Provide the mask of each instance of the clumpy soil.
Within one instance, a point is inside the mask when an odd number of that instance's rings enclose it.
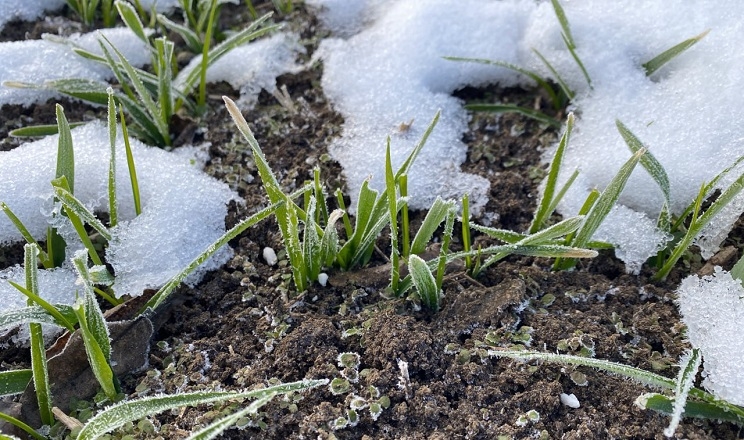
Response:
[[[195,289],[183,288],[158,315],[147,367],[121,378],[126,398],[207,389],[235,390],[308,378],[347,379],[347,388],[335,393],[327,386],[273,400],[241,429],[228,429],[223,438],[298,439],[508,439],[661,439],[669,417],[638,408],[633,401],[649,389],[626,379],[587,368],[520,362],[489,356],[488,350],[525,347],[545,352],[592,356],[675,377],[679,357],[688,347],[674,300],[676,287],[683,276],[708,269],[692,252],[664,282],[652,282],[653,269],[645,266],[640,276],[629,275],[611,252],[601,252],[597,258],[580,262],[574,271],[554,272],[548,259],[510,256],[473,280],[460,265],[451,267],[446,276],[442,309],[436,314],[421,309],[416,298],[387,299],[389,238],[382,237],[368,267],[346,274],[332,269],[327,287],[315,284],[299,295],[294,289],[277,224],[272,220],[259,224],[230,243],[236,255],[223,269],[211,273]],[[343,119],[326,99],[321,88],[322,63],[316,63],[299,73],[280,77],[296,105],[294,111],[281,106],[270,94],[262,91],[257,107],[246,114],[270,163],[287,191],[298,188],[318,166],[329,193],[344,184],[340,166],[326,157],[327,146],[343,131]],[[470,148],[463,170],[488,178],[492,196],[479,223],[524,232],[533,216],[538,185],[546,171],[540,153],[556,141],[559,132],[517,115],[474,114],[464,140]],[[175,135],[179,143],[212,142],[206,172],[228,183],[246,202],[232,205],[226,223],[229,228],[267,202],[254,164],[218,97],[237,93],[224,84],[210,86],[212,110],[204,120],[184,124]],[[189,408],[165,413],[114,434],[118,439],[128,432],[136,438],[178,439],[240,405]],[[1,110],[0,149],[13,149],[19,141],[6,137],[8,129],[31,123],[54,123],[53,102],[25,109],[8,105]],[[499,101],[539,107],[543,102],[535,90],[489,88],[459,90],[456,95],[465,101]],[[740,429],[732,424],[685,419],[677,430],[676,439],[742,439]],[[324,32],[310,11],[300,5],[292,15],[278,18],[303,35],[308,60]],[[715,262],[729,269],[740,254],[741,226],[736,228]],[[87,120],[101,111],[79,103],[64,102],[70,120]],[[233,27],[249,19],[243,7],[227,5],[222,13]],[[7,349],[1,357],[7,367],[27,363],[24,350]],[[261,256],[265,246],[279,250],[279,263],[269,267]],[[3,249],[3,266],[18,262],[20,247]],[[11,33],[16,40],[53,21],[17,25],[30,29]],[[561,403],[560,394],[574,394],[581,406],[573,409]],[[356,422],[336,430],[354,405],[358,406]],[[354,353],[359,365],[341,365],[339,355]],[[60,403],[81,418],[80,404]],[[413,230],[422,222],[423,213],[413,213]],[[476,245],[496,244],[482,236],[475,236]],[[452,247],[462,249],[461,240],[456,236]],[[256,2],[260,9],[269,10],[270,4]]]

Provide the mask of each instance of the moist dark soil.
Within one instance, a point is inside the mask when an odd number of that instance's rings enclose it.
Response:
[[[520,362],[489,356],[489,350],[525,347],[545,352],[583,355],[625,364],[675,378],[679,356],[689,348],[675,303],[675,289],[683,276],[711,269],[692,251],[663,283],[651,281],[655,269],[645,265],[640,275],[626,275],[624,266],[608,250],[568,271],[551,271],[552,260],[511,256],[472,279],[460,265],[447,270],[441,311],[433,313],[421,308],[416,298],[387,298],[389,238],[382,236],[369,266],[353,272],[329,271],[329,285],[312,284],[306,292],[296,293],[276,222],[267,220],[230,242],[236,257],[193,289],[183,287],[157,315],[147,367],[121,377],[125,398],[198,390],[234,390],[305,379],[351,378],[348,389],[335,395],[328,386],[273,400],[241,429],[227,430],[224,439],[452,439],[662,439],[669,417],[636,407],[633,400],[650,389],[629,380],[587,368]],[[300,73],[278,77],[277,86],[286,86],[297,110],[283,108],[270,93],[262,92],[256,108],[245,114],[268,160],[286,191],[297,189],[318,166],[329,193],[344,186],[341,167],[326,156],[328,145],[343,132],[343,117],[334,111],[320,87],[323,65],[316,62]],[[517,232],[528,229],[546,166],[540,160],[543,149],[556,142],[559,132],[522,116],[474,114],[463,139],[470,149],[462,170],[488,178],[492,187],[485,217],[473,220]],[[211,110],[202,120],[180,122],[174,134],[177,145],[210,141],[208,173],[235,189],[246,203],[231,205],[226,224],[228,228],[268,203],[254,163],[219,98],[238,94],[224,83],[209,87]],[[112,438],[178,439],[239,406],[233,404],[223,407],[197,407],[168,412],[114,433]],[[32,124],[54,123],[54,101],[25,108],[7,105],[0,110],[0,150],[12,149],[23,142],[8,136],[8,130]],[[455,95],[467,102],[505,102],[544,108],[538,91],[494,87],[460,90]],[[684,419],[674,437],[682,439],[743,439],[739,426],[713,421]],[[307,51],[302,61],[308,61],[324,31],[311,11],[300,4],[292,14],[275,18],[301,34]],[[0,36],[5,41],[37,37],[40,31],[57,33],[60,25],[74,19],[67,10],[37,23],[11,23]],[[742,225],[737,225],[714,262],[729,269],[741,254]],[[71,122],[102,116],[101,110],[78,102],[61,101]],[[250,19],[243,6],[226,5],[222,12],[225,28],[242,26]],[[28,365],[27,350],[10,347],[0,353],[4,369]],[[347,417],[354,401],[366,403],[355,424],[333,430],[336,420]],[[20,245],[0,250],[2,267],[21,262]],[[56,405],[83,419],[91,404],[56,401]],[[279,251],[279,263],[269,267],[261,256],[265,246]],[[338,364],[341,353],[356,353],[360,361],[356,369]],[[574,394],[581,405],[575,409],[561,403],[560,394]],[[475,236],[475,246],[496,244],[486,237]],[[412,213],[412,229],[418,228],[424,213]],[[368,405],[378,403],[384,410],[373,415]],[[271,10],[270,3],[255,2],[260,11]],[[462,241],[456,236],[452,248],[462,249]],[[532,410],[540,417],[525,417]]]

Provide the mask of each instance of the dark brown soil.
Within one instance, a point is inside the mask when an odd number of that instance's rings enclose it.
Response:
[[[640,276],[625,275],[624,266],[607,251],[569,271],[553,272],[550,260],[511,256],[474,279],[457,267],[446,277],[442,310],[435,314],[423,311],[411,299],[387,299],[382,293],[388,281],[383,254],[389,254],[389,241],[383,237],[369,267],[350,274],[331,271],[328,287],[315,284],[299,295],[294,289],[285,257],[275,266],[268,266],[261,256],[263,247],[283,248],[277,224],[265,221],[231,242],[237,256],[194,289],[182,288],[163,314],[160,328],[155,331],[147,369],[121,378],[124,392],[129,397],[207,389],[242,389],[277,381],[347,377],[352,373],[338,364],[340,353],[359,354],[358,380],[345,392],[334,396],[327,386],[270,402],[248,428],[227,430],[223,438],[300,439],[502,439],[662,439],[669,417],[635,407],[634,400],[649,389],[625,379],[585,368],[519,362],[488,357],[488,349],[527,347],[540,351],[590,355],[674,377],[678,358],[687,347],[673,295],[680,278],[701,268],[693,257],[681,263],[666,283],[652,283],[653,268],[645,267]],[[292,113],[263,91],[258,106],[246,116],[284,189],[293,190],[312,177],[312,168],[318,165],[329,193],[343,186],[340,165],[327,159],[326,148],[342,131],[343,119],[328,103],[320,86],[322,63],[303,72],[278,78],[278,86],[286,85],[299,111]],[[471,148],[463,170],[489,178],[492,196],[485,211],[498,213],[490,225],[517,231],[526,230],[533,215],[538,184],[545,175],[540,152],[556,140],[558,133],[522,116],[474,114],[464,140]],[[254,164],[218,97],[236,94],[225,84],[210,87],[212,111],[202,120],[187,124],[177,133],[178,143],[212,142],[207,172],[231,185],[246,202],[244,207],[232,206],[226,222],[228,227],[265,205],[266,199]],[[129,429],[136,438],[179,439],[221,414],[224,408],[198,407],[162,414],[149,420],[157,432],[148,435],[143,425]],[[0,113],[0,149],[7,150],[20,144],[7,136],[7,130],[32,123],[54,123],[53,102],[25,109],[6,105]],[[740,428],[731,424],[685,419],[677,430],[676,439],[743,439]],[[464,100],[496,100],[532,105],[541,103],[535,91],[493,88],[460,90],[457,95]],[[288,17],[279,17],[302,34],[310,56],[321,33],[311,12],[300,6]],[[368,409],[360,410],[357,425],[333,431],[331,422],[347,415],[353,396],[386,405],[376,420]],[[69,120],[87,120],[99,111],[78,103],[64,103]],[[742,228],[738,226],[727,243],[732,255],[720,262],[729,267],[741,253]],[[9,349],[0,356],[7,367],[28,362],[23,351]],[[3,267],[18,262],[19,248],[2,250]],[[581,406],[574,410],[560,403],[560,393],[575,394]],[[223,15],[244,19],[242,7],[226,6]],[[539,420],[517,423],[531,409],[539,413]],[[27,34],[4,31],[2,38],[21,39]],[[417,212],[412,220],[415,229],[423,217]],[[491,240],[478,236],[475,243],[489,245]],[[256,2],[261,10],[270,10],[270,3]],[[40,25],[23,24],[27,30]],[[459,238],[452,246],[462,248]]]

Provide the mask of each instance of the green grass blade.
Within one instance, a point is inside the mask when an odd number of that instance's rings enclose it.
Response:
[[[0,313],[0,328],[5,328],[28,323],[35,323],[48,324],[56,326],[62,326],[45,308],[38,306],[30,306],[32,307],[27,307],[10,310]],[[22,286],[11,283],[16,288],[20,287],[27,290]]]
[[[365,231],[372,215],[373,210],[379,195],[377,191],[369,188],[369,181],[365,180],[362,184],[357,200],[355,224],[352,230],[347,224],[349,216],[345,215],[344,219],[347,232],[347,241],[339,251],[337,258],[339,265],[342,269],[347,270],[352,267],[352,261],[360,246]],[[340,200],[343,200],[339,190],[336,197]],[[354,232],[349,235],[349,228]]]
[[[315,215],[317,207],[317,203],[315,197],[311,196],[306,212],[306,216],[302,246],[303,260],[307,267],[307,276],[310,281],[316,281],[319,274],[324,260],[321,254],[322,246],[321,238],[316,228],[317,225]]]
[[[535,72],[525,69],[513,64],[497,60],[493,60],[473,58],[457,57],[446,57],[444,59],[453,61],[474,62],[502,67],[516,72],[526,76],[536,82],[536,84],[546,92],[555,110],[558,110],[563,107],[563,103],[560,99],[551,85]]]
[[[512,350],[489,350],[488,355],[493,357],[513,359],[523,361],[537,360],[553,364],[586,366],[631,379],[643,384],[672,390],[675,386],[674,380],[665,377],[645,370],[617,363],[599,359],[571,355],[561,354],[546,353],[534,351]]]
[[[119,110],[122,132],[124,143],[128,169],[129,173],[135,211],[135,216],[140,216],[142,209],[137,174],[126,123],[123,112],[122,106],[120,104]]]
[[[74,193],[74,158],[73,143],[69,125],[64,113],[64,110],[61,105],[56,104],[56,115],[59,134],[55,178],[66,177],[69,187],[70,193]]]
[[[0,419],[17,427],[25,432],[35,440],[47,440],[47,437],[41,435],[35,431],[35,430],[25,423],[15,418],[4,413],[0,412]],[[12,437],[8,436],[8,438],[15,440],[18,437]]]
[[[21,220],[15,215],[7,204],[3,202],[0,202],[0,209],[5,213],[8,218],[18,230],[27,243],[36,245],[40,249],[41,249],[38,243],[28,230]],[[39,257],[45,268],[49,269],[53,267],[53,263],[47,254],[40,250]]]
[[[411,253],[415,254],[419,254],[423,252],[437,228],[446,218],[452,208],[454,208],[454,201],[445,201],[438,196],[433,203],[426,216],[413,241],[411,248]]]
[[[511,104],[485,104],[469,104],[465,105],[466,110],[499,113],[516,113],[536,120],[556,128],[560,128],[562,123],[540,111],[517,105]]]
[[[243,399],[261,399],[268,395],[304,390],[327,384],[329,380],[306,380],[276,385],[262,389],[242,392],[212,391],[203,391],[147,397],[135,400],[131,400],[111,406],[98,413],[87,422],[78,435],[77,440],[95,440],[104,434],[121,426],[128,422],[155,415],[175,408]]]
[[[744,173],[742,175],[721,193],[721,194],[702,215],[698,218],[695,212],[693,214],[693,220],[685,235],[680,241],[662,268],[655,276],[656,279],[664,279],[666,277],[678,260],[705,226],[744,188]],[[699,201],[702,198],[698,197]]]
[[[552,65],[540,52],[533,48],[532,50],[549,70],[553,75],[555,79],[562,91],[569,100],[573,99],[575,96],[575,92],[570,89],[567,84],[562,78],[555,68]]]
[[[435,278],[427,264],[423,259],[415,254],[411,254],[408,261],[410,274],[414,285],[421,299],[422,304],[429,309],[435,312],[439,311],[440,301],[440,297]]]
[[[54,179],[52,182],[55,196],[62,202],[68,215],[73,213],[92,227],[98,232],[107,240],[111,240],[112,236],[107,227],[96,218],[94,214],[85,207],[78,199],[73,196],[64,183],[66,180],[64,175],[62,178]],[[87,237],[87,233],[83,232],[83,235]]]
[[[575,47],[575,42],[572,35],[567,17],[564,10],[560,4],[559,0],[551,0],[552,6],[561,27],[564,38],[568,47]]]
[[[353,230],[346,208],[343,197],[343,194],[341,190],[337,188],[335,192],[335,195],[339,209],[343,210],[343,222],[346,235],[347,238],[352,236]]]
[[[119,391],[116,379],[110,364],[111,349],[109,333],[102,312],[96,301],[87,266],[87,259],[84,253],[78,251],[72,260],[76,270],[83,283],[84,293],[83,298],[78,300],[73,307],[78,319],[81,335],[90,367],[99,384],[109,400],[116,401]]]
[[[421,150],[424,146],[428,138],[436,126],[441,115],[441,110],[438,110],[419,141],[396,173],[395,178],[397,182],[402,174],[410,175],[410,169]]]
[[[114,100],[113,89],[109,88],[108,113],[108,127],[109,133],[110,153],[108,175],[108,181],[109,217],[109,226],[112,227],[116,226],[118,222],[118,205],[116,195],[116,138],[117,132],[116,113],[116,109]]]
[[[410,228],[408,204],[406,202],[401,209],[401,246],[402,256],[405,260],[410,254],[410,247],[411,243],[410,238]],[[408,194],[408,176],[405,174],[401,174],[398,184],[401,199],[407,200]]]
[[[0,371],[0,396],[8,396],[23,393],[31,380],[33,374],[31,369],[22,369],[20,370]]]
[[[690,352],[685,354],[680,361],[680,371],[676,379],[675,394],[672,416],[670,423],[664,431],[665,437],[672,437],[681,419],[687,402],[688,394],[692,387],[702,361],[699,348],[693,348]]]
[[[562,163],[574,124],[575,119],[573,113],[569,113],[565,129],[550,165],[548,177],[547,177],[545,189],[538,204],[538,207],[529,230],[530,233],[534,233],[541,229],[553,211],[549,209],[553,204],[555,191],[558,177]]]
[[[106,105],[108,97],[106,90],[109,85],[103,82],[93,80],[81,79],[59,79],[45,82],[41,88],[50,89],[72,97],[96,104]]]
[[[668,209],[671,205],[671,201],[670,184],[668,176],[662,164],[647,150],[645,154],[640,158],[640,163],[658,185],[662,192],[665,202],[665,206],[663,212],[669,213]],[[620,120],[616,120],[616,124],[617,128],[630,150],[634,153],[644,148],[643,144]],[[670,223],[671,219],[667,216],[666,223]]]
[[[331,266],[336,259],[339,251],[339,241],[338,234],[336,230],[336,224],[345,214],[345,212],[339,209],[335,209],[330,215],[323,234],[321,242],[321,259],[323,266]]]
[[[684,408],[683,417],[690,417],[729,422],[744,426],[744,409],[730,405],[721,405],[726,402],[720,401],[708,401],[704,402],[693,400],[688,400]],[[635,402],[640,407],[644,409],[651,409],[658,412],[671,415],[673,410],[674,401],[671,397],[657,393],[647,393],[638,397]]]
[[[294,283],[298,292],[302,292],[307,289],[308,271],[308,263],[304,260],[303,249],[299,239],[299,220],[296,207],[292,201],[287,198],[284,206],[277,209],[277,221],[281,225],[283,242],[285,246],[290,262]],[[279,219],[282,210],[284,211],[285,219]]]
[[[197,107],[205,110],[206,102],[206,77],[209,64],[209,50],[211,45],[212,35],[216,13],[218,9],[218,0],[211,0],[206,28],[206,32],[204,37],[202,49],[202,55],[199,72],[199,91],[197,103]]]
[[[0,328],[12,323],[11,319],[22,319],[18,322],[33,322],[50,324],[64,327],[70,331],[74,331],[74,325],[76,322],[75,316],[70,306],[64,305],[52,305],[42,298],[36,293],[12,281],[7,281],[29,299],[29,304],[33,303],[43,310],[44,314],[33,306],[26,309],[18,309],[19,314],[14,316],[15,310],[8,311],[0,320]]]
[[[147,309],[157,309],[181,283],[190,274],[223,246],[231,240],[239,235],[248,228],[256,224],[267,217],[275,213],[280,206],[286,202],[282,201],[281,204],[275,204],[268,207],[243,220],[226,232],[192,261],[192,262],[172,278],[163,286],[158,291],[147,303],[142,310],[143,312]]]
[[[390,138],[388,135],[386,143],[385,174],[386,191],[385,192],[387,197],[390,232],[391,244],[391,288],[394,295],[398,296],[398,285],[400,276],[399,271],[399,263],[400,253],[399,249],[398,224],[398,204],[397,187],[392,165],[391,154]]]
[[[29,323],[29,342],[31,358],[31,368],[35,392],[41,420],[43,425],[51,425],[55,422],[52,413],[52,401],[44,340],[41,323]],[[38,269],[37,264],[38,246],[31,244],[26,244],[24,247],[24,259],[25,287],[29,291],[38,297]],[[28,306],[34,306],[33,300],[29,299]]]
[[[234,413],[216,420],[198,431],[191,434],[186,440],[210,440],[215,438],[222,434],[225,430],[247,416],[257,414],[258,410],[280,393],[272,393],[272,394],[260,397],[254,401],[247,407]]]
[[[104,36],[102,37],[116,54],[121,64],[145,109],[153,120],[165,145],[170,145],[171,141],[167,122],[163,120],[160,110],[152,98],[149,91],[145,86],[140,75],[119,50]]]
[[[579,174],[578,168],[572,173],[569,177],[565,183],[560,189],[551,202],[546,211],[551,215],[556,209],[558,205],[572,185]],[[547,221],[547,218],[544,220]]]
[[[642,64],[647,77],[651,75],[667,63],[693,46],[708,34],[709,30],[707,30],[700,34],[684,41],[666,50],[652,59]]]
[[[164,38],[157,38],[155,42],[157,66],[158,88],[158,94],[160,109],[160,118],[164,121],[165,125],[169,124],[174,112],[174,97],[172,88],[173,76],[172,66],[174,49],[175,47],[174,43]]]
[[[269,13],[256,20],[247,28],[229,37],[221,43],[210,50],[207,55],[207,67],[212,65],[223,56],[230,51],[252,40],[278,29],[278,25],[266,26],[259,28],[272,14]],[[189,95],[201,77],[201,68],[195,68],[185,73],[185,77],[177,81],[176,87],[185,95]]]
[[[584,222],[571,243],[573,246],[580,247],[585,246],[599,227],[614,206],[626,184],[628,179],[636,166],[646,152],[645,148],[641,148],[623,165],[604,190],[596,201],[587,215]]]
[[[134,7],[128,2],[120,0],[116,0],[115,5],[120,17],[130,30],[141,40],[146,44],[150,46],[144,27]]]
[[[462,196],[461,236],[463,244],[463,250],[468,253],[471,249],[470,215],[469,212],[469,197],[467,193]],[[468,273],[472,273],[473,267],[472,257],[465,257],[465,266]]]
[[[198,53],[202,51],[202,43],[198,35],[189,28],[174,22],[162,14],[158,14],[157,17],[158,22],[159,22],[169,30],[178,34],[185,42],[191,52]]]
[[[441,292],[446,266],[446,256],[449,251],[449,246],[452,238],[454,225],[454,221],[456,213],[456,209],[453,204],[448,211],[446,216],[444,230],[442,236],[442,243],[440,248],[439,259],[437,270],[436,281],[437,290]]]
[[[42,125],[37,125],[24,127],[9,131],[9,136],[16,137],[43,137],[56,134],[58,133],[58,127],[56,124],[52,125]],[[75,128],[86,124],[86,122],[77,122],[73,123],[69,123],[70,129]]]

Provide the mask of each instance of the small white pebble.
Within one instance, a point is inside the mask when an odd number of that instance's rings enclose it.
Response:
[[[329,278],[327,274],[325,273],[320,273],[317,279],[320,285],[324,287],[327,285],[328,278]]]
[[[272,266],[276,264],[278,260],[277,256],[273,248],[267,247],[266,246],[263,250],[263,257],[266,262],[269,266]]]
[[[561,403],[571,408],[576,409],[580,407],[580,405],[579,401],[575,395],[573,394],[569,394],[561,393],[560,396]]]

